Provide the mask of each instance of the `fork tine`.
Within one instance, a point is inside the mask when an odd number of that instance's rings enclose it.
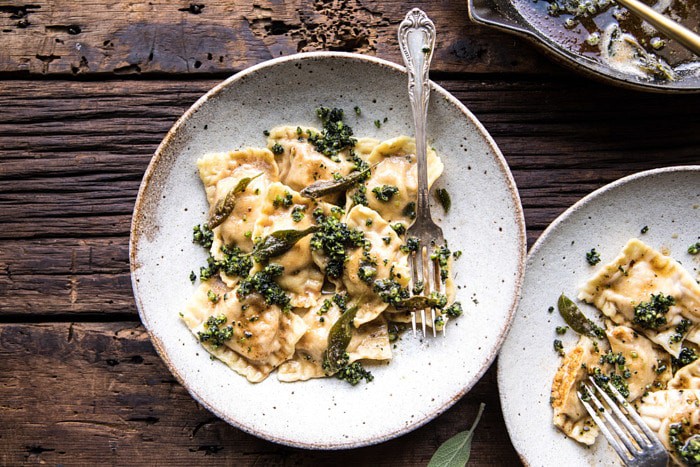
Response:
[[[622,459],[629,459],[628,454],[609,430],[603,421],[598,415],[595,409],[587,402],[585,396],[584,398],[579,390],[577,393],[580,400],[589,414],[594,420],[596,424],[615,451]],[[590,399],[593,400],[595,397],[586,385],[582,385]]]
[[[411,314],[411,319],[412,329],[414,337],[417,335],[416,315],[415,311],[412,311]]]
[[[607,393],[598,386],[593,378],[589,377],[590,381],[597,389],[605,401],[615,414],[620,420],[627,430],[640,447],[643,443],[649,445],[650,445],[649,439],[644,439],[640,434],[624,415],[617,404],[609,397]],[[608,387],[613,389],[617,393],[619,405],[625,407],[627,413],[629,413],[633,410],[629,407],[629,403],[619,394],[614,386],[608,384]],[[642,425],[646,425],[643,422]]]
[[[648,440],[649,445],[653,444],[657,438],[656,434],[652,431],[639,415],[633,407],[626,401],[615,387],[611,385],[611,389],[616,398],[625,409],[628,414],[635,422],[642,431],[646,436]]]
[[[595,395],[595,391],[592,391],[592,400],[600,413],[602,413],[603,417],[608,423],[619,439],[625,446],[632,455],[640,451],[640,446],[632,443],[628,436],[613,416],[614,413],[616,416],[624,418],[620,411],[611,411],[603,405],[597,395]],[[605,393],[599,387],[593,383],[595,388],[599,391],[600,395]]]
[[[421,262],[414,251],[408,257],[411,274],[411,283],[412,289],[418,281],[418,266],[417,262]],[[413,334],[414,338],[417,334],[416,315],[415,311],[411,311],[411,322]]]
[[[430,264],[427,245],[421,245],[420,249],[421,261],[421,269],[423,278],[430,278]],[[422,325],[423,337],[426,337],[426,316],[425,309],[421,309],[421,313]],[[432,290],[432,281],[428,280],[424,280],[425,288],[424,294],[429,295]]]

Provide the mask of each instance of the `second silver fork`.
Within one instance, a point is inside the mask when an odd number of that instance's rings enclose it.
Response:
[[[417,285],[422,285],[424,295],[428,295],[432,292],[443,293],[438,261],[431,258],[433,250],[445,243],[442,230],[433,220],[430,213],[427,167],[427,137],[426,130],[427,112],[430,94],[429,69],[435,42],[435,27],[433,23],[422,10],[416,8],[410,11],[399,26],[398,37],[399,44],[408,74],[408,91],[413,113],[416,147],[418,186],[415,221],[407,231],[407,238],[414,237],[418,242],[418,251],[409,256],[414,294]],[[423,336],[426,336],[426,309],[420,310]],[[431,326],[436,336],[436,322],[435,309],[431,308]],[[414,310],[411,315],[413,331],[416,335],[416,316]]]

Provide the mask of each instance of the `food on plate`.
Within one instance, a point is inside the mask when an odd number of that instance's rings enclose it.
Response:
[[[617,258],[602,267],[581,287],[578,298],[595,306],[601,312],[602,328],[587,317],[575,303],[563,295],[558,302],[559,311],[568,326],[560,329],[570,328],[580,334],[578,343],[567,352],[562,349],[563,359],[552,383],[551,398],[554,425],[571,438],[586,445],[594,444],[599,430],[577,396],[581,384],[590,377],[605,390],[611,386],[635,406],[659,437],[679,465],[698,465],[700,458],[700,368],[698,340],[700,325],[700,286],[678,261],[655,250],[637,239],[631,239]]]
[[[208,263],[199,270],[200,281],[180,317],[209,353],[252,382],[260,382],[277,368],[280,381],[293,382],[334,375],[353,384],[373,378],[362,363],[389,361],[399,325],[410,318],[412,309],[435,308],[436,320],[425,324],[438,329],[463,312],[460,302],[454,302],[454,289],[450,270],[454,255],[446,245],[435,245],[434,258],[440,265],[444,293],[434,292],[423,296],[420,284],[411,283],[408,259],[420,246],[405,233],[415,217],[417,177],[415,140],[404,135],[383,141],[370,138],[355,138],[352,130],[343,120],[342,110],[322,107],[316,111],[323,129],[284,125],[266,131],[267,147],[206,154],[196,162],[210,208],[206,224],[194,226],[193,240],[209,251]],[[443,172],[443,164],[433,149],[428,152],[429,184],[433,184]],[[197,273],[189,277],[196,283]]]
[[[675,40],[666,37],[649,24],[619,5],[609,0],[530,0],[539,14],[538,22],[548,30],[555,29],[563,47],[596,61],[605,63],[616,70],[651,81],[672,81],[683,75],[694,75],[700,68],[700,60]],[[664,0],[651,2],[650,6],[659,12],[697,32],[697,27],[700,16],[700,9],[696,0]]]

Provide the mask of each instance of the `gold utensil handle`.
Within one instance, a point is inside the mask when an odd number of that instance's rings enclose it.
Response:
[[[616,0],[617,3],[623,6],[652,25],[667,36],[674,39],[696,55],[700,56],[700,36],[689,29],[661,14],[638,0]]]

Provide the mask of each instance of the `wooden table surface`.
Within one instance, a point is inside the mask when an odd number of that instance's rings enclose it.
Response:
[[[203,93],[232,73],[264,60],[301,51],[338,50],[366,53],[398,62],[395,28],[410,7],[421,7],[433,18],[439,32],[432,77],[472,110],[498,143],[512,169],[522,197],[530,245],[555,217],[584,195],[620,177],[654,167],[700,163],[700,96],[672,96],[633,92],[590,81],[552,63],[528,42],[469,23],[464,0],[423,1],[371,0],[202,0],[197,4],[185,1],[67,0],[1,0],[0,5],[0,465],[43,463],[71,465],[199,464],[274,465],[424,465],[441,442],[470,425],[480,401],[488,405],[473,444],[471,465],[519,465],[518,457],[509,440],[500,411],[494,365],[472,391],[438,419],[398,439],[367,448],[330,452],[308,451],[276,445],[234,429],[198,405],[173,378],[152,347],[136,312],[129,279],[128,242],[132,209],[141,178],[155,148],[178,117]]]

